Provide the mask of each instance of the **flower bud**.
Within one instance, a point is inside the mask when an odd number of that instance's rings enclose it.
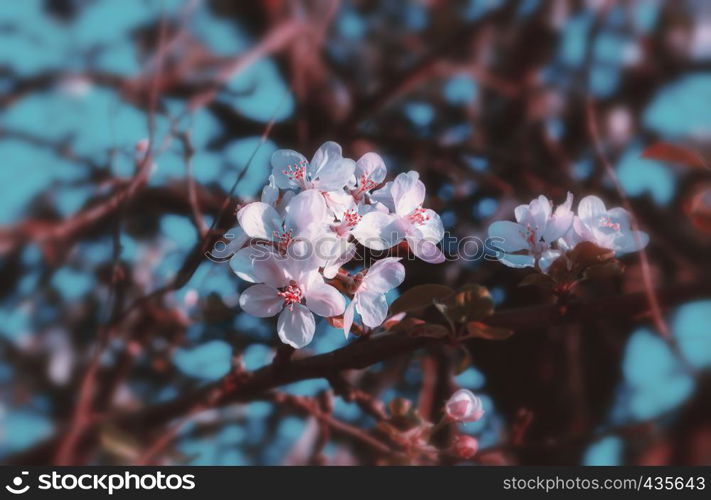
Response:
[[[478,452],[478,442],[476,438],[468,435],[461,434],[454,437],[452,445],[452,449],[455,455],[463,459],[470,459]]]
[[[478,420],[483,416],[484,412],[481,400],[469,390],[465,389],[460,389],[453,394],[446,403],[445,410],[447,417],[453,421],[460,422],[473,422]]]

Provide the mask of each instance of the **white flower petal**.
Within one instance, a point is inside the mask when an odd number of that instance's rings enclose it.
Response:
[[[434,210],[426,209],[423,213],[426,220],[421,224],[416,224],[416,226],[419,231],[421,238],[436,244],[441,241],[444,235],[444,228],[439,215]]]
[[[349,303],[344,312],[343,319],[343,329],[345,337],[347,338],[353,323],[354,319],[355,308],[356,302],[356,298]]]
[[[284,173],[288,171],[308,165],[306,158],[296,151],[287,149],[282,149],[274,152],[271,157],[272,173],[274,177],[276,186],[283,189],[304,188]]]
[[[303,304],[293,304],[291,309],[287,308],[283,309],[279,316],[277,323],[277,332],[281,341],[297,349],[304,347],[310,343],[313,337],[315,330],[315,320],[313,314]]]
[[[366,290],[362,292],[358,292],[358,298],[356,308],[360,315],[363,323],[367,326],[374,328],[382,324],[387,315],[388,306],[384,293],[372,292]]]
[[[281,231],[282,225],[282,220],[276,210],[271,205],[261,202],[253,202],[240,209],[237,216],[240,225],[248,236],[255,238],[272,240],[275,232]]]
[[[259,258],[253,258],[253,275],[256,281],[266,284],[275,288],[280,288],[286,286],[289,281],[285,271],[286,264],[288,260],[271,253],[263,255]]]
[[[578,208],[578,215],[584,224],[591,226],[597,223],[600,217],[606,215],[606,209],[602,200],[595,195],[585,196],[579,203]]]
[[[384,293],[399,286],[404,280],[405,276],[405,267],[399,262],[401,258],[389,257],[377,261],[369,268],[363,280],[361,287],[370,291]]]
[[[276,289],[267,285],[261,284],[257,284],[248,288],[240,295],[239,300],[240,307],[249,314],[256,317],[271,317],[281,311],[284,302],[283,298],[278,295]]]
[[[322,282],[323,283],[316,283],[308,287],[305,297],[306,301],[306,306],[313,312],[320,316],[327,317],[337,316],[343,314],[345,307],[345,298],[339,293],[337,289],[332,286]]]
[[[355,162],[351,159],[342,157],[342,151],[340,145],[332,141],[328,141],[321,146],[316,152],[312,160],[310,168],[310,177],[313,185],[323,191],[335,191],[343,188],[353,176],[355,169]]]
[[[275,206],[276,203],[279,196],[279,189],[276,185],[274,175],[270,175],[267,183],[262,190],[261,197],[261,202],[266,203],[270,205]]]
[[[620,254],[624,254],[639,251],[647,246],[649,239],[648,234],[642,231],[631,231],[615,241],[615,251]]]
[[[425,186],[419,179],[419,174],[414,171],[409,171],[411,172],[399,174],[393,182],[391,192],[395,207],[396,213],[401,216],[405,216],[409,214],[417,208],[423,203],[425,196]]]
[[[408,236],[407,238],[408,244],[413,253],[420,259],[431,264],[438,264],[445,261],[445,256],[437,246],[437,245],[428,240],[416,238],[417,237]]]
[[[236,252],[230,260],[229,264],[232,271],[240,278],[248,282],[255,283],[259,281],[254,274],[254,260],[266,257],[267,254],[272,253],[268,247],[259,245],[250,245]]]
[[[352,196],[344,191],[340,190],[332,191],[323,192],[322,195],[329,210],[331,216],[342,220],[345,211],[355,209],[356,205]]]
[[[381,188],[373,192],[370,196],[370,198],[373,202],[381,204],[387,208],[391,212],[395,212],[395,205],[394,200],[392,195],[392,191],[393,181],[389,181]]]
[[[531,255],[504,254],[499,257],[499,261],[508,267],[517,268],[535,267],[535,258]]]
[[[356,162],[355,173],[358,183],[364,177],[377,185],[383,181],[387,173],[387,169],[383,160],[377,153],[369,152],[365,154]]]
[[[539,259],[538,264],[542,272],[546,273],[552,264],[556,260],[563,254],[560,250],[545,250]]]
[[[397,217],[379,212],[371,212],[363,216],[361,220],[352,232],[355,238],[365,247],[376,250],[384,250],[392,247],[404,239],[405,233],[400,226],[399,221]]]
[[[526,250],[530,248],[529,242],[524,238],[525,230],[520,224],[509,221],[496,221],[489,226],[488,231],[489,238],[496,238],[500,241],[495,241],[496,247],[506,252],[514,252],[522,250]]]
[[[339,238],[338,242],[345,243],[346,247],[338,257],[327,260],[323,270],[323,276],[326,278],[331,279],[335,277],[341,267],[352,259],[357,250],[355,245]]]
[[[544,241],[549,244],[561,237],[566,233],[573,223],[573,213],[570,209],[572,202],[572,194],[568,193],[567,201],[562,205],[558,206],[553,214],[548,221],[543,236]]]
[[[298,235],[308,227],[313,224],[323,224],[326,222],[327,210],[326,203],[323,197],[319,191],[315,189],[309,189],[300,193],[293,197],[286,207],[285,226],[295,230],[294,236]]]

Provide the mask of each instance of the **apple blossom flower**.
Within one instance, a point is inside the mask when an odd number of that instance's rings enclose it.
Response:
[[[369,195],[371,191],[382,183],[387,173],[387,169],[382,159],[377,153],[371,152],[365,154],[356,162],[355,169],[355,181],[351,192],[353,199],[359,202]]]
[[[457,457],[467,460],[475,456],[479,448],[478,440],[472,436],[461,434],[457,434],[452,441],[452,450]]]
[[[273,248],[282,253],[286,252],[289,246],[298,242],[304,246],[304,251],[312,251],[307,243],[317,238],[322,229],[323,221],[327,216],[327,210],[325,202],[319,193],[314,190],[308,190],[298,194],[291,198],[281,214],[272,205],[260,201],[251,203],[243,207],[237,214],[239,225],[249,238],[271,242]],[[253,274],[253,261],[269,253],[273,250],[263,245],[253,244],[238,251],[230,261],[231,268],[237,275],[246,281],[252,282],[256,281]]]
[[[405,275],[404,266],[398,261],[402,259],[390,257],[382,259],[374,263],[360,279],[352,300],[344,312],[343,325],[344,333],[347,337],[353,322],[354,314],[356,310],[361,316],[363,323],[367,326],[374,328],[382,324],[387,315],[388,306],[385,294],[398,286],[403,282]]]
[[[279,188],[300,190],[315,189],[326,192],[342,190],[347,184],[353,175],[355,168],[355,163],[352,159],[343,158],[341,146],[329,140],[318,148],[310,162],[301,154],[293,150],[283,149],[275,151],[271,157],[272,173]]]
[[[380,210],[374,210],[365,214],[353,231],[354,236],[366,247],[376,250],[384,250],[406,240],[413,253],[422,260],[431,263],[442,263],[445,257],[436,245],[444,237],[444,229],[438,214],[430,209],[423,209],[422,204],[425,197],[425,187],[415,170],[397,175],[394,181],[389,182],[381,189],[373,193],[373,199],[381,203],[393,213],[389,214]]]
[[[297,349],[308,345],[312,340],[315,329],[314,313],[325,318],[343,314],[345,307],[345,299],[334,287],[325,283],[313,259],[297,259],[271,254],[264,259],[253,261],[253,274],[259,283],[248,288],[240,296],[239,303],[243,310],[252,316],[261,317],[271,317],[279,313],[277,332],[281,341]]]
[[[445,411],[446,415],[451,421],[460,422],[473,422],[478,420],[483,416],[484,412],[482,403],[480,399],[470,391],[466,389],[459,389],[448,400],[445,405]]]
[[[600,247],[612,250],[619,255],[639,251],[648,244],[649,238],[645,232],[631,230],[631,215],[623,208],[618,207],[607,210],[603,201],[596,196],[591,195],[585,197],[579,202],[577,214],[568,232],[561,238],[559,245],[565,249],[570,249],[582,241],[589,241]]]
[[[551,203],[543,194],[526,205],[520,205],[514,209],[516,222],[508,221],[496,221],[489,226],[488,233],[489,237],[498,239],[498,248],[503,252],[497,257],[501,262],[509,267],[520,268],[537,266],[545,273],[553,262],[562,254],[561,250],[552,248],[552,244],[564,235],[573,224],[572,201],[572,194],[568,193],[566,201],[553,212]]]
[[[210,252],[210,257],[216,259],[224,259],[232,257],[239,251],[250,238],[250,236],[238,224],[227,230],[223,236],[229,242],[226,244],[220,242],[220,247],[216,244]],[[289,200],[296,194],[292,191],[288,191],[279,199],[279,190],[275,184],[274,177],[270,176],[268,182],[264,187],[261,194],[261,202],[273,206],[280,214],[284,213],[285,207]],[[239,276],[239,271],[235,271]]]

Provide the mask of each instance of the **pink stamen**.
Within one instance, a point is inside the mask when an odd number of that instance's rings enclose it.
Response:
[[[536,241],[535,240],[535,232],[532,228],[530,224],[527,224],[526,231],[526,239],[529,244],[529,245],[534,246]]]
[[[302,160],[298,163],[289,165],[281,171],[286,177],[300,185],[302,188],[306,188],[306,172],[308,164],[307,160]]]
[[[348,209],[350,210],[345,211],[343,219],[344,223],[349,227],[353,227],[358,224],[362,217],[358,214],[357,210],[353,209]]]
[[[408,217],[411,222],[417,224],[422,225],[431,218],[422,207],[419,207],[413,211]]]
[[[282,249],[285,249],[293,239],[293,230],[285,230],[280,232],[278,231],[273,231],[272,236],[273,241],[276,242],[277,246]]]
[[[291,281],[289,285],[285,287],[280,291],[276,293],[283,298],[285,307],[288,307],[290,311],[293,310],[293,305],[300,303],[303,295],[302,291],[294,281]]]
[[[358,185],[359,185],[357,191],[353,194],[357,197],[363,193],[372,189],[376,187],[379,184],[368,178],[366,174],[362,174],[359,179]]]
[[[605,216],[604,216],[600,218],[599,223],[600,227],[605,227],[615,230],[613,231],[619,232],[622,226],[618,223],[613,222],[609,217]]]

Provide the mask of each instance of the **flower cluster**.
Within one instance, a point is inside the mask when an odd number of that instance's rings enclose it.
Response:
[[[402,283],[406,272],[399,258],[386,257],[352,277],[340,270],[342,266],[355,258],[357,243],[374,250],[386,250],[405,241],[416,256],[430,263],[441,263],[445,258],[437,246],[444,232],[439,216],[433,211],[422,207],[425,196],[425,186],[414,171],[398,175],[394,180],[382,185],[387,173],[382,157],[372,152],[364,155],[357,161],[343,157],[341,147],[333,142],[326,142],[316,152],[310,162],[294,150],[278,150],[271,157],[272,172],[259,200],[242,207],[237,214],[238,226],[231,230],[231,240],[227,248],[232,254],[229,264],[237,276],[253,285],[242,293],[239,302],[244,311],[259,318],[278,315],[277,330],[281,341],[295,348],[302,348],[310,342],[315,330],[315,315],[330,318],[343,317],[343,329],[347,336],[357,311],[364,325],[371,328],[381,325],[387,314],[386,293]],[[338,279],[352,299],[347,308],[345,298],[334,285]]]
[[[608,210],[600,198],[593,196],[588,196],[579,201],[577,214],[572,211],[573,197],[569,192],[566,201],[553,210],[552,204],[543,194],[526,205],[520,205],[515,208],[516,222],[508,221],[496,221],[490,225],[488,232],[490,238],[495,239],[497,246],[501,251],[498,257],[503,264],[513,268],[536,267],[545,273],[554,261],[564,253],[571,250],[579,243],[587,241],[620,255],[641,250],[647,245],[649,239],[647,234],[641,231],[631,230],[631,215],[624,209],[619,207]]]

